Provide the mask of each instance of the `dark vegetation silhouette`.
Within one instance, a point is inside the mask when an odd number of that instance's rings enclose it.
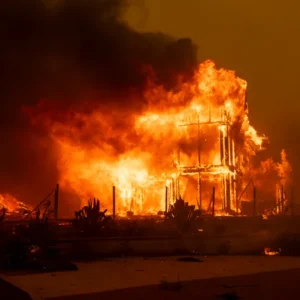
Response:
[[[86,205],[76,212],[74,218],[71,222],[62,224],[53,218],[52,212],[49,208],[50,203],[42,213],[40,207],[26,214],[28,222],[12,223],[8,222],[10,215],[4,207],[0,211],[0,267],[11,270],[20,269],[28,269],[42,271],[69,269],[73,270],[77,268],[70,261],[77,248],[72,248],[68,254],[64,253],[59,246],[61,242],[74,243],[84,249],[83,254],[88,260],[92,258],[88,244],[90,240],[107,238],[119,239],[124,242],[124,246],[127,250],[122,255],[130,254],[130,246],[127,242],[131,239],[146,239],[150,238],[167,239],[178,239],[178,241],[194,238],[205,241],[210,238],[219,239],[219,247],[216,254],[225,255],[231,253],[230,234],[235,232],[240,235],[248,233],[253,229],[262,228],[262,230],[272,232],[277,239],[271,246],[275,249],[282,248],[281,255],[300,255],[300,241],[299,234],[288,234],[284,231],[278,234],[278,227],[272,227],[275,223],[271,220],[240,218],[224,218],[202,215],[199,209],[180,198],[170,205],[167,212],[149,217],[132,215],[124,217],[113,217],[107,214],[107,209],[103,208],[99,199],[95,198],[88,200]],[[290,223],[292,230],[295,226],[293,219]],[[183,261],[191,261],[191,257],[186,257]],[[178,253],[183,254],[182,250],[179,245]],[[263,248],[256,253],[262,255]],[[190,255],[192,252],[184,253]],[[261,227],[261,223],[266,225]]]
[[[0,267],[1,267],[7,270],[16,270],[29,269],[34,271],[45,272],[64,270],[75,270],[76,266],[69,261],[66,257],[61,257],[55,246],[54,240],[55,238],[55,227],[49,225],[48,215],[41,214],[39,209],[37,209],[35,216],[31,215],[31,219],[26,223],[17,224],[11,227],[5,228],[2,227],[0,241],[0,254],[1,252]]]
[[[88,235],[95,235],[100,234],[101,231],[105,231],[105,229],[110,230],[113,228],[114,223],[111,217],[106,215],[107,209],[101,211],[100,201],[94,197],[93,201],[91,198],[88,202],[88,205],[79,210],[75,212],[75,218],[73,221],[73,225],[76,231],[83,234]]]
[[[201,215],[200,210],[195,210],[195,206],[193,205],[189,205],[189,203],[184,201],[182,198],[180,198],[176,200],[176,202],[172,205],[171,205],[167,213],[166,214],[166,218],[167,220],[172,222],[180,233],[184,233],[196,230],[197,222],[200,218]]]
[[[30,217],[28,222],[4,228],[5,222],[6,209],[4,208],[0,211],[1,237],[0,242],[1,258],[0,265],[7,269],[30,269],[48,271],[61,268],[74,269],[68,258],[62,254],[56,246],[57,242],[60,238],[103,237],[131,237],[168,236],[174,236],[196,232],[200,215],[198,210],[195,210],[195,206],[190,205],[182,199],[177,199],[173,205],[170,205],[168,212],[164,215],[150,218],[138,218],[132,214],[130,217],[113,219],[111,216],[106,215],[108,209],[102,209],[100,199],[89,199],[87,205],[75,213],[75,217],[70,225],[66,228],[66,232],[62,235],[60,230],[62,226],[56,224],[51,216],[53,212],[49,208],[49,203],[42,213],[40,206],[26,215]]]

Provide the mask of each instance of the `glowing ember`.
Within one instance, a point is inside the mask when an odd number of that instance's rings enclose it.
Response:
[[[265,247],[264,250],[264,254],[269,256],[273,256],[280,255],[281,250],[279,247],[278,251],[271,250],[271,248],[269,248]]]
[[[237,200],[247,182],[252,178],[257,186],[263,188],[269,198],[276,197],[276,184],[286,185],[290,177],[291,169],[283,150],[281,163],[276,163],[272,160],[264,161],[258,168],[252,165],[251,158],[264,148],[268,141],[266,137],[258,134],[249,122],[246,95],[247,82],[236,76],[234,72],[223,69],[217,69],[212,61],[206,61],[199,66],[192,82],[185,82],[175,91],[169,91],[150,82],[141,102],[145,103],[143,110],[131,113],[121,110],[108,113],[96,105],[91,105],[88,112],[80,108],[57,118],[49,116],[46,108],[41,105],[37,114],[32,114],[34,124],[44,124],[57,147],[59,160],[58,165],[61,187],[78,195],[84,204],[89,197],[95,196],[101,199],[102,205],[110,209],[112,185],[117,188],[117,212],[122,215],[129,211],[139,214],[155,213],[164,209],[165,201],[165,187],[168,187],[167,199],[171,202],[180,197],[208,212],[212,210],[212,188],[215,187],[215,215],[230,215],[234,212],[239,214],[241,207]],[[252,196],[245,194],[246,199],[241,200],[252,201]],[[287,199],[285,194],[281,203],[286,203]]]

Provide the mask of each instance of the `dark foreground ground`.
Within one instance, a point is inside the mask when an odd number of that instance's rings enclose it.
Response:
[[[251,300],[258,299],[299,299],[300,269],[293,269],[295,270],[280,271],[254,274],[250,275],[190,281],[186,282],[164,285],[163,284],[157,285],[138,287],[106,292],[62,297],[50,298],[52,300],[88,300],[111,299],[142,299],[146,300],[181,299],[247,299]]]
[[[7,300],[19,299],[20,300],[30,300],[32,299],[28,293],[13,285],[8,282],[7,281],[0,278],[0,299]]]
[[[182,257],[144,258],[129,258],[105,260],[83,263],[78,263],[78,271],[35,274],[29,274],[25,272],[0,274],[0,300],[26,300],[31,299],[64,300],[128,299],[149,299],[153,300],[166,299],[288,299],[299,299],[300,277],[300,257],[260,256],[214,256],[212,257],[198,257],[193,261],[182,261]]]

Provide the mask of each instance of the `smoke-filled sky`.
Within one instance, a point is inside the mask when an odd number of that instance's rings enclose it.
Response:
[[[287,148],[295,168],[300,165],[298,158],[300,151],[297,141],[300,134],[298,116],[298,79],[300,71],[299,45],[297,38],[300,29],[299,16],[299,3],[295,0],[282,2],[267,0],[256,1],[250,0],[239,1],[199,0],[178,1],[174,0],[146,0],[142,1],[116,0],[29,0],[25,1],[9,0],[0,4],[1,67],[0,71],[1,119],[0,193],[15,191],[16,196],[35,197],[31,202],[36,202],[52,187],[56,180],[54,151],[46,140],[40,139],[38,131],[34,136],[20,107],[36,104],[39,100],[44,99],[52,103],[60,102],[67,106],[73,103],[95,99],[103,104],[138,110],[141,103],[135,103],[123,97],[129,93],[139,93],[146,81],[146,73],[150,65],[155,70],[157,81],[169,88],[175,86],[177,75],[181,74],[188,78],[197,64],[196,57],[201,61],[208,58],[215,60],[218,66],[236,70],[238,75],[248,81],[249,87],[248,98],[252,122],[256,128],[270,136],[274,154],[282,147]],[[135,31],[122,22],[124,14],[127,21],[140,32]],[[114,99],[113,103],[107,103],[107,99]],[[126,3],[131,3],[129,10]]]

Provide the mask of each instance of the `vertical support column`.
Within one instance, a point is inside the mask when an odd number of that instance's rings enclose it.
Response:
[[[222,138],[222,146],[223,158],[222,165],[225,166],[226,164],[226,158],[227,160],[226,155],[226,148],[225,144],[226,146],[225,138],[225,134],[223,131]]]
[[[176,198],[179,199],[181,195],[180,194],[180,183],[179,176],[180,178],[180,173],[179,171],[176,179]],[[177,152],[178,158],[178,163],[180,169],[181,160],[180,162],[180,149],[178,149],[178,154]]]
[[[228,166],[230,165],[229,160],[229,155],[230,157],[229,150],[229,141],[228,136],[225,135],[224,138],[224,142],[225,158],[225,165]]]
[[[224,146],[223,148],[224,142],[224,136],[223,129],[221,126],[220,131],[220,162],[223,167],[224,165],[224,154],[225,156],[224,150]],[[224,179],[224,174],[221,174],[221,178],[222,196],[222,208],[223,212],[226,208],[226,204],[225,202],[226,196],[226,189]],[[223,114],[221,111],[221,117],[223,120]]]
[[[235,168],[236,164],[235,149],[235,144],[233,140],[231,140],[232,142],[231,148],[232,154],[232,164]]]
[[[228,134],[228,148],[229,158],[228,162],[229,166],[232,166],[232,145],[230,136]]]
[[[167,214],[168,210],[168,188],[166,185],[165,190],[165,216]]]
[[[197,144],[198,160],[198,166],[200,169],[201,161],[201,156],[200,141],[200,118],[198,113],[197,133]]]
[[[220,159],[221,165],[224,165],[224,149],[223,145],[224,137],[223,130],[221,127],[220,132]]]
[[[174,204],[176,200],[176,196],[175,185],[174,178],[172,178],[172,184],[171,182],[172,188],[172,198]]]
[[[236,205],[236,211],[239,215],[240,211],[239,195],[240,190],[239,192],[240,181],[238,176],[236,176],[235,179],[235,191],[236,195],[235,193]]]
[[[112,194],[112,198],[113,212],[113,219],[115,219],[116,215],[116,203],[115,186],[113,186]]]
[[[221,164],[224,168],[227,164],[228,153],[226,151],[225,135],[226,136],[224,129],[224,125],[223,124],[220,130],[220,148]],[[227,177],[223,172],[222,177],[223,195],[223,210],[227,211],[228,208],[227,193],[228,186],[227,181]],[[222,117],[225,121],[225,118],[224,111]]]
[[[223,185],[224,189],[223,193],[224,201],[223,199],[224,205],[224,211],[227,212],[227,196],[226,198],[227,192],[227,187],[226,180],[226,176],[227,175],[223,174]]]
[[[215,215],[215,187],[213,187],[212,196],[212,214],[214,218]]]
[[[230,191],[231,205],[231,209],[236,211],[235,190],[235,176],[232,174],[230,174]]]
[[[201,213],[202,211],[202,194],[201,179],[201,174],[202,173],[198,172],[198,194],[199,200],[198,207],[200,211]]]
[[[55,192],[54,197],[55,213],[55,219],[58,224],[58,214],[59,198],[59,183],[58,185],[57,183]]]
[[[231,189],[230,178],[230,174],[227,174],[226,177],[226,204],[227,212],[230,212],[231,210]]]
[[[235,204],[236,209],[236,213],[239,213],[238,198],[238,184],[237,177],[238,179],[237,175],[234,175],[233,178],[232,183],[233,181],[233,197]]]
[[[222,210],[225,211],[226,207],[225,199],[226,191],[225,181],[224,174],[221,174],[221,181],[222,197]]]
[[[201,183],[201,175],[200,171],[201,163],[201,157],[200,140],[200,129],[201,131],[200,124],[200,116],[198,113],[198,118],[197,135],[197,142],[198,160],[198,166],[199,170],[198,175],[198,194],[199,202],[198,204],[199,208],[201,214],[202,212],[202,193],[201,188],[202,190]]]

